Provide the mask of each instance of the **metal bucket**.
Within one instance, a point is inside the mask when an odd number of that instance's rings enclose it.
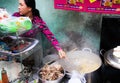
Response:
[[[78,79],[82,82],[80,83],[103,83],[101,69],[102,68],[101,66],[98,70],[84,74],[81,74],[78,72],[77,71],[78,75],[82,75],[80,77],[76,76],[77,77],[73,77]],[[70,80],[72,76],[72,72],[67,72],[66,74],[69,79],[68,82]],[[81,77],[82,77],[82,78],[81,79]]]
[[[86,83],[103,83],[102,80],[103,82],[102,77],[102,73],[101,68],[103,67],[101,67],[95,71],[88,73],[87,73],[84,75],[86,80]]]
[[[100,75],[102,62],[99,56],[99,55],[94,54],[89,48],[85,48],[84,50],[71,51],[67,53],[67,58],[64,60],[59,60],[58,62],[63,66],[66,71],[71,72],[74,70],[78,71],[79,73],[84,75],[86,79],[86,83],[103,83],[101,82],[100,82],[100,78],[101,80]]]

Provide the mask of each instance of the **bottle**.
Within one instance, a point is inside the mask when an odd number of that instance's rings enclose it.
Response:
[[[9,82],[6,70],[3,68],[2,69],[1,73],[2,77],[2,83],[9,83]]]
[[[2,83],[2,79],[1,74],[0,72],[0,83]]]

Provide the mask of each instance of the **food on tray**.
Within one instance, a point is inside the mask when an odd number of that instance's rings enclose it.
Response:
[[[15,53],[19,52],[28,47],[31,43],[27,41],[26,41],[23,39],[13,39],[12,37],[8,36],[6,37],[5,37],[1,39],[0,40],[0,51],[4,51],[5,52],[6,51]]]
[[[118,46],[114,48],[113,51],[113,56],[118,57],[116,58],[120,58],[120,46]]]
[[[62,66],[58,64],[53,64],[55,65],[46,65],[42,68],[41,69],[39,73],[40,74],[40,78],[46,80],[55,80],[59,78],[64,76],[64,74]]]
[[[29,45],[29,42],[27,42],[23,40],[24,42],[21,41],[19,44],[16,44],[11,47],[10,50],[15,53],[16,52],[20,52],[18,51],[22,50]]]

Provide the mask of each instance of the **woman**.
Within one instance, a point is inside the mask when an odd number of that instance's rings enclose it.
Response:
[[[21,16],[25,16],[30,18],[34,26],[35,25],[36,26],[37,24],[37,28],[33,27],[32,29],[25,33],[20,36],[24,37],[39,38],[41,37],[39,36],[38,36],[41,31],[47,38],[51,43],[56,50],[57,50],[60,58],[62,59],[66,57],[66,54],[65,53],[60,46],[58,42],[51,31],[49,30],[46,24],[42,19],[39,14],[39,12],[36,8],[36,5],[35,0],[19,0],[19,8],[18,6],[19,12],[16,12],[12,15],[17,17]],[[37,58],[37,56],[40,56],[41,58],[42,54],[38,55],[38,53],[36,57],[36,54],[34,58]],[[38,62],[39,64],[39,59]]]

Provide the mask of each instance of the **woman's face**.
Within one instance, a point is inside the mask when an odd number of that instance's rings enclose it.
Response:
[[[19,0],[19,7],[18,7],[20,15],[25,15],[26,16],[31,12],[31,8],[30,7],[26,7],[28,6],[26,5],[24,0]]]

